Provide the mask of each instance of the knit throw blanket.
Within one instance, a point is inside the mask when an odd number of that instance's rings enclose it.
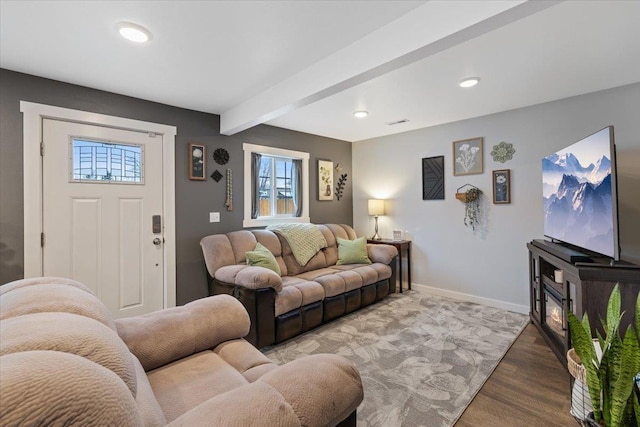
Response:
[[[322,233],[316,225],[303,223],[283,223],[270,225],[266,228],[283,236],[287,241],[297,262],[304,267],[312,257],[320,250],[328,246],[327,242]]]

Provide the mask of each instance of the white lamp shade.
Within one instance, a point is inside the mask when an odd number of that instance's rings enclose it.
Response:
[[[385,201],[381,199],[369,199],[368,202],[368,211],[369,215],[376,216],[381,215],[385,215]]]

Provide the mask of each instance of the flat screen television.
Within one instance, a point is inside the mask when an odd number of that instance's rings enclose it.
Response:
[[[544,206],[544,234],[549,238],[618,260],[620,256],[618,236],[618,224],[615,151],[613,126],[609,126],[573,144],[542,159],[543,198]]]

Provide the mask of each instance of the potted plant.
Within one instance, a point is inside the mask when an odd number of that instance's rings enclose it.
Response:
[[[640,294],[637,299],[633,326],[629,326],[621,339],[619,328],[622,316],[621,311],[621,298],[618,284],[616,284],[609,298],[606,317],[602,322],[606,336],[604,338],[597,330],[597,340],[593,339],[588,316],[585,312],[581,323],[571,311],[568,314],[571,340],[575,351],[580,358],[586,371],[586,381],[593,408],[593,425],[611,427],[640,425],[640,403],[637,393],[634,393],[635,377],[640,372],[640,344],[637,332],[640,331]],[[596,344],[602,352],[600,356],[596,350]]]

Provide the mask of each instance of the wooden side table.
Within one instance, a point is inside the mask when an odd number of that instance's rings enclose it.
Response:
[[[411,290],[411,240],[396,240],[386,239],[376,240],[368,239],[366,243],[373,244],[385,244],[393,246],[398,250],[398,260],[399,284],[400,282],[399,292],[403,294],[403,251],[407,250],[406,251],[407,255],[407,267],[408,289]]]

